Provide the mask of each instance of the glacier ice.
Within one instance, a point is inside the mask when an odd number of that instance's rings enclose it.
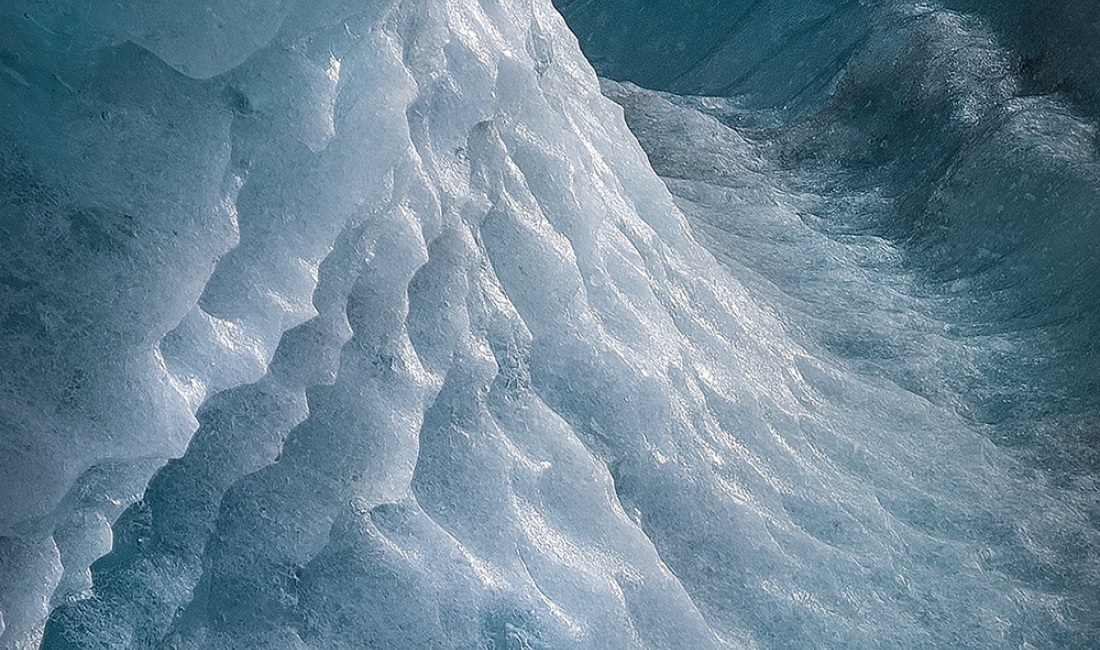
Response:
[[[832,1],[785,3],[498,0],[348,0],[196,3],[5,0],[0,5],[0,243],[0,648],[17,648],[1089,648],[1100,634],[1100,424],[1097,89],[1087,38],[1095,11],[1076,1],[1062,7]]]

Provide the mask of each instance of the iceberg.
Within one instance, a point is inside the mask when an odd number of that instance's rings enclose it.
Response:
[[[540,0],[345,0],[201,3],[2,0],[0,21],[0,445],[0,649],[28,649],[632,648],[1089,648],[1100,633],[1100,163],[1097,145],[1096,10],[1084,2],[1019,4],[820,1],[791,3]]]

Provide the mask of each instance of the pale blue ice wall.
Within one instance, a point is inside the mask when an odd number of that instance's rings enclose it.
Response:
[[[759,104],[797,106],[820,98],[871,38],[877,16],[902,4],[876,0],[815,0],[783,3],[736,0],[717,2],[706,0],[559,0],[555,2],[578,37],[581,47],[602,76],[681,94],[714,95],[747,95]],[[987,0],[953,0],[935,5],[979,19],[1012,51],[1024,86],[1032,93],[1064,92],[1094,115],[1100,105],[1100,6],[1090,0],[991,2]]]
[[[756,105],[796,107],[817,102],[825,95],[858,50],[866,44],[870,36],[872,19],[880,3],[853,0],[787,2],[686,0],[664,1],[630,0],[557,0],[556,4],[577,36],[582,48],[602,76],[674,93],[702,95],[749,95]]]
[[[706,17],[726,38],[698,74],[735,98],[669,96],[609,82],[601,85],[548,1],[484,0],[66,4],[10,0],[0,4],[0,173],[0,645],[4,648],[957,648],[1092,647],[1100,629],[1096,429],[1096,134],[1082,95],[1027,86],[1016,45],[990,21],[931,5],[801,5]],[[691,19],[633,39],[650,49],[693,30]],[[796,61],[838,48],[819,74],[803,74]],[[735,43],[768,44],[739,55]]]

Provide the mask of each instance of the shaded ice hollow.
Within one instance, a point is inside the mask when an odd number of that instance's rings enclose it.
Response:
[[[79,3],[7,0],[0,5],[0,135],[0,648],[1093,648],[1100,637],[1100,488],[1097,484],[1097,315],[1100,311],[1095,79],[1063,37],[1012,32],[1008,9],[904,3],[685,3],[579,2],[558,3],[604,80],[599,79],[558,11],[544,0]],[[1018,10],[1038,27],[1069,24],[1087,37],[1087,11],[1070,2],[1063,11]]]

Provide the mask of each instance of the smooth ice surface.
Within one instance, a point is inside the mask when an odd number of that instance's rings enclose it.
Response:
[[[0,649],[197,648],[1093,648],[1100,633],[1100,338],[1100,191],[1092,46],[1066,47],[1066,33],[1087,35],[1089,8],[836,2],[769,3],[559,2],[578,39],[548,0],[349,0],[197,3],[0,1],[0,480]]]

